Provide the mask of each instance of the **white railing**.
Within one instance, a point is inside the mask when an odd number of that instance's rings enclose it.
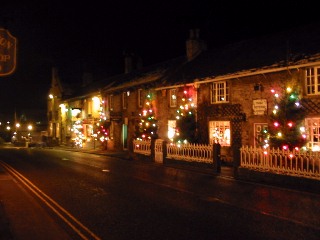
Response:
[[[151,141],[134,140],[133,141],[133,152],[142,154],[147,155],[151,155]]]
[[[172,144],[169,143],[165,146],[167,146],[167,158],[192,162],[193,161],[207,163],[213,163],[213,149],[212,145],[198,144],[180,144],[182,145]]]
[[[267,171],[274,172],[280,174],[284,174],[296,176],[300,176],[310,178],[315,178],[320,180],[320,152],[302,151],[291,151],[279,149],[273,149],[275,148],[264,150],[266,149],[246,146],[242,146],[240,150],[241,156],[240,163],[241,167],[255,170],[260,171]]]

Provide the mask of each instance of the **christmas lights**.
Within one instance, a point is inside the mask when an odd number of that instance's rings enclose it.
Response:
[[[138,140],[150,140],[153,138],[157,138],[157,131],[158,127],[157,125],[157,121],[155,117],[155,113],[153,108],[152,99],[152,95],[148,94],[146,97],[145,103],[145,107],[139,115],[140,119],[140,122],[136,125],[135,138]]]
[[[172,141],[178,144],[194,142],[195,142],[196,135],[195,137],[196,128],[195,113],[195,109],[196,105],[193,101],[193,91],[192,87],[185,87],[183,91],[183,96],[181,99],[181,104],[176,112],[176,124],[175,133],[172,139]]]
[[[305,128],[303,125],[305,113],[299,101],[299,93],[297,88],[287,87],[283,94],[278,93],[276,90],[272,89],[271,92],[273,94],[275,102],[273,110],[271,116],[272,123],[269,127],[268,131],[263,132],[264,138],[264,143],[263,141],[264,148],[271,146],[280,148],[284,150],[298,150],[304,147],[307,137],[305,133]]]

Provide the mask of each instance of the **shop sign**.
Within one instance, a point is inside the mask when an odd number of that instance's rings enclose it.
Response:
[[[257,100],[253,100],[253,114],[256,115],[265,115],[267,110],[267,100],[265,99],[255,99]]]
[[[11,74],[15,71],[17,59],[16,60],[17,46],[17,42],[16,38],[12,36],[8,30],[0,28],[0,76],[6,76]]]

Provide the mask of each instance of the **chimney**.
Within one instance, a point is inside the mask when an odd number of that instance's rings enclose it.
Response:
[[[86,63],[84,61],[82,65],[83,66],[82,79],[82,86],[84,87],[92,83],[93,81],[93,75],[88,71],[88,67]]]
[[[133,58],[132,54],[126,53],[125,56],[125,60],[124,58],[125,64],[125,73],[128,73],[132,71],[133,69]]]
[[[124,55],[125,73],[129,73],[136,69],[138,70],[142,68],[143,66],[142,59],[138,56],[132,53],[125,52]]]
[[[188,61],[192,60],[194,58],[207,48],[205,43],[203,42],[205,41],[200,40],[199,35],[199,29],[191,29],[189,38],[186,42],[186,48]]]

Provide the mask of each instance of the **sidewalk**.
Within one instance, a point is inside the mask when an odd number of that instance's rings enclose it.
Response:
[[[165,167],[169,167],[190,171],[197,172],[205,174],[214,175],[219,175],[224,177],[233,178],[234,178],[234,168],[231,166],[227,166],[223,165],[222,164],[220,173],[214,173],[214,171],[213,167],[208,164],[201,166],[192,165],[182,161],[172,161],[163,163],[164,168]],[[74,148],[66,146],[60,146],[54,148],[60,148],[64,150],[82,152],[107,156],[114,157],[126,160],[133,160],[131,156],[130,155],[129,151],[124,150],[122,151],[114,151],[89,148]],[[162,165],[161,164],[153,162],[149,158],[148,162],[153,163],[158,165]],[[141,160],[141,162],[145,162],[147,160]]]
[[[144,158],[149,160],[138,160],[142,163],[146,161],[153,164],[169,168],[173,168],[177,171],[182,170],[180,171],[191,172],[187,175],[197,174],[195,173],[205,174],[222,178],[226,178],[234,180],[249,182],[257,184],[263,184],[278,187],[301,191],[304,191],[319,194],[320,192],[320,181],[313,179],[284,175],[268,172],[261,172],[248,169],[244,168],[235,168],[231,166],[222,165],[219,173],[214,172],[213,166],[208,165],[195,166],[197,165],[188,164],[188,162],[178,161],[165,161],[162,165],[158,163],[152,162],[150,158]],[[132,159],[128,151],[115,151],[95,149],[88,149],[84,148],[78,149],[62,146],[58,147],[71,151],[76,151],[115,157],[122,159],[128,160],[132,160]],[[169,174],[173,171],[165,171]]]

